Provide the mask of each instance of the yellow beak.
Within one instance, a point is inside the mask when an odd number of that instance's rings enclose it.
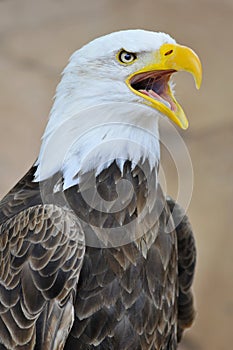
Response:
[[[172,93],[169,84],[166,85],[166,93],[174,108],[170,108],[160,99],[156,99],[146,94],[139,90],[134,89],[131,84],[133,78],[134,78],[140,74],[152,72],[170,72],[169,76],[176,71],[185,71],[190,73],[193,75],[197,89],[200,89],[202,78],[202,68],[201,63],[197,55],[190,48],[176,44],[164,44],[153,56],[152,62],[145,66],[140,70],[134,73],[127,78],[126,82],[129,88],[136,94],[145,99],[145,103],[158,110],[169,118],[183,129],[187,129],[188,125],[188,121],[182,108],[176,100]]]

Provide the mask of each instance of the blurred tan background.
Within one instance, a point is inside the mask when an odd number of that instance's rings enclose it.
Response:
[[[120,29],[137,28],[168,32],[180,43],[190,46],[198,53],[203,62],[204,74],[203,86],[198,93],[195,89],[191,77],[181,73],[177,80],[177,96],[187,113],[190,123],[190,128],[182,134],[191,154],[195,176],[193,196],[188,212],[196,235],[198,250],[198,262],[194,288],[196,297],[197,315],[195,325],[186,335],[181,349],[200,350],[228,350],[233,347],[233,231],[232,226],[233,208],[232,204],[233,190],[232,180],[233,166],[232,154],[233,140],[232,84],[233,78],[233,45],[232,41],[233,27],[233,0],[124,0],[65,0],[0,0],[0,195],[2,196],[15,184],[31,165],[36,158],[40,144],[40,138],[43,132],[61,71],[66,64],[70,54],[82,45],[97,36]],[[173,183],[172,170],[166,177],[172,192]]]

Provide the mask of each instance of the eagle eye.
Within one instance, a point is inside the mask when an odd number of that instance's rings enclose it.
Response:
[[[121,63],[125,64],[129,64],[133,62],[137,59],[137,55],[134,53],[128,52],[124,50],[121,50],[118,55],[118,58]]]

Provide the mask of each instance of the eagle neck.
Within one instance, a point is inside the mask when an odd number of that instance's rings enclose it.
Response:
[[[79,178],[81,174],[91,171],[95,171],[96,177],[102,171],[107,168],[115,161],[121,171],[126,161],[130,161],[133,167],[148,161],[151,170],[157,168],[159,163],[160,155],[158,124],[158,116],[152,108],[136,103],[123,103],[116,102],[112,103],[104,103],[86,108],[72,107],[73,113],[63,113],[63,120],[56,121],[57,110],[53,109],[49,122],[44,134],[40,152],[37,163],[37,171],[35,175],[35,181],[42,181],[49,178],[58,172],[62,173],[64,180],[64,190],[79,183]]]

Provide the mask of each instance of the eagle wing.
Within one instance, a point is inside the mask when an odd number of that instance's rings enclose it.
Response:
[[[84,235],[75,215],[71,211],[49,204],[31,206],[0,224],[0,340],[4,345],[3,349],[20,350],[41,349],[62,349],[74,319],[73,301],[85,250]]]
[[[194,319],[195,315],[194,305],[193,300],[193,296],[191,288],[193,280],[196,262],[196,250],[195,241],[192,229],[188,218],[185,214],[183,209],[170,197],[166,199],[172,215],[176,230],[178,250],[178,283],[179,287],[178,304],[178,318],[177,333],[178,343],[181,339],[182,335],[185,328],[190,327]]]

